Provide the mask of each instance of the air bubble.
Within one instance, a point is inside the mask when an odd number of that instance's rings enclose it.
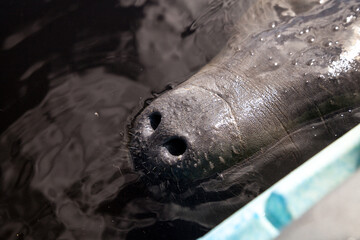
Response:
[[[350,109],[347,111],[350,113],[353,111]]]
[[[274,66],[279,66],[279,63],[278,62],[274,62]]]
[[[304,33],[304,31],[300,31],[299,34],[299,35],[303,35]]]
[[[281,33],[276,33],[276,36],[275,34],[276,38],[280,38],[281,37]]]
[[[344,114],[341,114],[340,117],[343,118],[344,116]]]
[[[338,31],[340,29],[338,25],[333,25],[332,27],[333,31]]]
[[[250,55],[253,56],[254,56],[254,52],[252,51],[250,51]]]
[[[270,55],[269,60],[272,60],[274,58],[271,56]]]
[[[260,41],[263,42],[264,40],[264,38],[260,38]]]

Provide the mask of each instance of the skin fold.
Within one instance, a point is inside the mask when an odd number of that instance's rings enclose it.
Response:
[[[327,1],[320,4],[308,0],[302,9],[295,11],[296,1],[285,1],[287,8],[274,4],[270,6],[266,0],[259,5],[250,6],[250,10],[238,20],[243,24],[234,30],[234,36],[220,54],[188,80],[157,98],[139,113],[133,123],[129,148],[134,161],[135,168],[141,170],[154,181],[165,181],[169,183],[191,184],[217,175],[232,168],[238,170],[246,166],[258,166],[257,172],[270,181],[282,176],[297,166],[345,132],[360,122],[355,113],[360,104],[360,76],[359,72],[360,28],[358,17],[360,17],[360,4],[356,1]],[[269,15],[256,24],[252,19],[262,9]],[[347,112],[347,122],[338,122],[342,112]],[[317,125],[318,133],[310,132],[310,127]],[[245,19],[250,19],[248,24],[244,24]],[[319,136],[324,140],[319,142]]]

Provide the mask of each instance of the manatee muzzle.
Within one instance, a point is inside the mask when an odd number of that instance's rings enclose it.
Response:
[[[136,169],[144,170],[144,173],[150,176],[152,180],[173,180],[177,182],[191,182],[205,178],[229,166],[229,162],[234,156],[234,150],[233,143],[238,142],[238,127],[230,108],[226,102],[219,96],[202,88],[191,85],[186,85],[175,89],[166,93],[155,100],[138,115],[133,124],[131,134],[130,149]]]

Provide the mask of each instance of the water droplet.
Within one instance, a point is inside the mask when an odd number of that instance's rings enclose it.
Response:
[[[320,74],[318,78],[321,79],[325,79],[325,76],[321,74]]]
[[[309,33],[310,29],[309,27],[304,30],[305,33]]]
[[[350,113],[353,111],[350,109],[347,111]]]
[[[337,137],[339,135],[335,134],[334,136]]]
[[[314,134],[314,137],[317,137],[317,134]]]
[[[275,28],[277,26],[277,22],[275,21],[271,23],[270,22],[270,27],[273,28]]]
[[[310,127],[313,129],[315,129],[315,126]]]
[[[333,31],[338,31],[340,29],[338,25],[333,25],[332,27]]]
[[[294,54],[291,52],[289,52],[290,57],[292,55]]]
[[[327,47],[333,46],[331,45],[333,44],[332,41],[326,41],[325,43],[324,41],[324,46]]]
[[[277,33],[275,34],[276,38],[280,38],[281,37],[281,33]]]
[[[271,56],[269,56],[269,60],[272,60],[274,58]]]
[[[315,59],[312,59],[308,61],[307,64],[308,66],[312,66],[315,65]]]
[[[356,12],[360,12],[360,7],[358,6],[353,6],[352,9],[352,11]]]
[[[253,56],[254,56],[254,52],[252,51],[250,51],[250,55]]]
[[[335,44],[338,45],[340,43],[337,41],[335,41]]]
[[[341,114],[340,117],[344,117],[344,114]]]
[[[264,38],[260,38],[260,41],[263,42],[264,40]]]
[[[194,164],[195,169],[198,165],[197,163],[194,163]]]
[[[314,36],[311,36],[307,37],[307,42],[310,43],[314,43],[315,39],[315,37]]]
[[[99,113],[98,112],[94,112],[94,115],[97,117],[99,117]]]
[[[355,15],[351,14],[347,16],[344,21],[345,24],[351,23],[355,21],[356,17]]]
[[[293,61],[293,63],[292,64],[296,66],[298,65],[298,62],[297,61]]]
[[[279,66],[279,63],[278,62],[274,62],[274,66]]]
[[[223,174],[218,174],[218,178],[222,180],[224,179],[224,178]]]
[[[304,33],[305,32],[301,31],[300,30],[299,35],[303,35]]]

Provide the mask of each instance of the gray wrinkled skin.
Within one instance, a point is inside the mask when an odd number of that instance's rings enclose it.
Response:
[[[298,137],[299,129],[315,122],[326,136],[338,136],[331,121],[341,112],[347,112],[360,106],[360,83],[359,64],[360,42],[359,1],[351,1],[329,1],[319,4],[309,1],[296,11],[290,8],[296,6],[296,1],[289,1],[287,9],[269,4],[264,0],[261,6],[253,6],[241,19],[250,18],[263,9],[269,15],[266,20],[255,23],[263,29],[254,34],[250,31],[253,25],[247,23],[240,26],[227,46],[215,59],[187,81],[157,98],[138,115],[133,125],[130,149],[137,169],[142,169],[154,179],[167,180],[177,182],[192,182],[210,177],[238,164],[252,163],[256,161],[271,163],[276,166],[289,165],[288,169],[273,169],[272,174],[282,175],[306,160],[305,158],[319,150],[312,145],[308,132]],[[355,118],[346,124],[346,131],[360,122]]]

